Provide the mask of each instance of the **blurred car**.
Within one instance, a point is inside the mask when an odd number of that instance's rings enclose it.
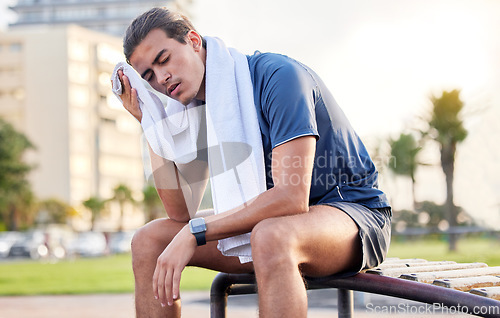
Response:
[[[76,239],[69,244],[68,249],[68,253],[72,255],[77,255],[85,257],[92,257],[104,255],[107,251],[107,246],[106,239],[104,234],[100,232],[89,231],[85,232],[79,233]]]
[[[131,243],[133,235],[134,235],[134,231],[127,231],[123,232],[118,232],[111,234],[109,244],[110,252],[113,253],[127,253],[131,251]]]
[[[23,236],[20,232],[12,231],[8,231],[6,232],[0,232],[0,258],[4,258],[8,256],[10,252],[12,245],[23,238]]]
[[[48,249],[45,243],[45,233],[41,230],[32,230],[25,233],[21,233],[22,237],[11,246],[9,253],[9,257],[30,257],[33,259],[38,259],[44,257],[48,255]]]
[[[33,259],[47,258],[56,259],[63,259],[66,255],[66,247],[68,243],[72,238],[74,234],[72,230],[68,226],[59,224],[50,224],[42,227],[30,230],[27,232],[17,232],[19,237],[11,246],[8,256],[11,257],[30,257]]]

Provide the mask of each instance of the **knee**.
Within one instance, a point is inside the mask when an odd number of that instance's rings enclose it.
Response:
[[[169,234],[169,227],[163,222],[169,222],[169,220],[160,220],[160,219],[151,222],[139,228],[134,235],[131,242],[132,264],[134,271],[142,268],[146,265],[155,264],[157,258],[160,254],[170,242],[175,233]]]
[[[251,242],[253,263],[256,271],[263,271],[267,270],[274,271],[278,265],[282,268],[287,265],[294,266],[298,265],[294,255],[295,245],[295,240],[291,234],[290,236],[290,230],[281,221],[274,219],[266,219],[257,224],[252,231],[251,236]]]
[[[142,265],[145,260],[145,256],[147,256],[149,248],[148,243],[152,240],[146,226],[143,226],[136,231],[132,239],[131,243],[132,265],[134,272],[138,268],[142,266]]]
[[[136,231],[133,236],[131,242],[131,249],[132,255],[138,254],[146,248],[147,248],[147,243],[149,240],[148,236],[148,232],[145,225],[136,230]]]

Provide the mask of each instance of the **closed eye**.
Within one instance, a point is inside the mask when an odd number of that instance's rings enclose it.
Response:
[[[167,63],[169,61],[169,57],[171,56],[166,56],[166,57],[158,63],[161,65]]]
[[[148,71],[148,73],[147,71],[143,77],[143,79],[147,81],[148,82],[150,82],[154,77],[154,73],[152,71]]]
[[[152,63],[153,65],[158,64],[163,64],[167,62],[168,62],[170,54],[169,55],[166,49],[163,49],[157,54]],[[141,75],[143,79],[149,82],[153,80],[154,76],[154,71],[153,73],[152,69],[147,69]],[[165,58],[161,60],[160,60],[163,56]]]

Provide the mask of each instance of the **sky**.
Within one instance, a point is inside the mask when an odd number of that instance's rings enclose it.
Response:
[[[191,18],[200,34],[220,37],[228,45],[250,55],[256,50],[286,54],[310,66],[321,76],[361,137],[369,147],[418,125],[418,118],[425,118],[430,110],[429,96],[440,94],[443,90],[460,89],[465,106],[465,123],[470,135],[458,149],[456,162],[455,201],[476,217],[500,228],[500,153],[497,140],[500,136],[500,72],[500,0],[309,0],[193,0],[194,6],[190,11]],[[439,149],[435,146],[424,150],[421,160],[434,166],[419,169],[417,176],[417,200],[433,200],[439,203],[444,202],[444,176],[439,167]],[[400,179],[395,182],[381,182],[391,194],[395,206],[404,208],[408,201],[409,181]],[[0,10],[0,23],[5,23],[6,16]],[[0,0],[1,7],[16,0]]]
[[[17,2],[14,0],[0,0],[0,31],[1,31],[5,30],[6,26],[9,22],[13,22],[15,18],[15,16],[12,11],[8,10],[8,6],[13,4]]]
[[[448,1],[440,0],[428,0],[410,1],[404,0],[310,1],[288,0],[200,0],[193,15],[198,29],[202,34],[218,36],[228,44],[246,53],[251,53],[255,50],[283,53],[297,59],[310,66],[323,78],[359,133],[363,135],[374,133],[399,131],[417,114],[422,115],[423,107],[428,106],[428,97],[445,89],[461,88],[464,99],[472,106],[487,101],[498,93],[500,68],[500,2],[493,0]]]

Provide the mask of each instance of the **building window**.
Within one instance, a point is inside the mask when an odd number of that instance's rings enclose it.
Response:
[[[106,89],[110,89],[109,88],[111,84],[110,80],[111,78],[111,74],[107,72],[100,72],[98,78],[99,84],[106,88]]]
[[[90,104],[90,96],[89,89],[86,87],[78,86],[74,85],[69,87],[69,100],[71,105],[82,107],[88,107]]]
[[[79,109],[71,109],[70,114],[70,121],[69,123],[71,128],[84,130],[89,129],[90,125],[90,117],[89,113],[83,110]]]
[[[71,145],[71,149],[73,152],[84,153],[90,153],[91,151],[90,137],[88,133],[89,128],[87,131],[77,131],[75,130],[71,132],[71,137],[70,141]]]
[[[87,42],[77,40],[73,40],[68,42],[68,50],[69,58],[72,60],[84,62],[88,62],[89,60],[89,46]]]
[[[122,52],[116,49],[110,45],[103,43],[97,45],[97,56],[98,60],[113,65],[117,64],[119,62],[124,60],[124,56]]]
[[[106,123],[114,125],[116,124],[116,120],[112,118],[106,117],[101,117],[101,121],[104,123]]]
[[[76,175],[82,175],[87,176],[90,174],[91,170],[91,164],[90,157],[87,155],[74,154],[70,156],[70,164],[71,174]]]
[[[88,84],[89,80],[90,74],[89,68],[87,64],[75,63],[69,63],[68,68],[68,76],[71,82],[82,84]]]
[[[25,99],[25,92],[23,88],[19,88],[12,91],[12,96],[17,100],[21,101]]]
[[[133,117],[128,114],[125,116],[121,116],[117,117],[116,126],[118,131],[126,133],[137,133],[139,132],[137,122]]]
[[[11,43],[9,47],[9,51],[13,53],[20,52],[22,49],[22,45],[19,43]]]
[[[107,106],[112,109],[121,110],[123,110],[124,109],[122,104],[120,100],[112,93],[109,93],[106,97],[107,102]]]

